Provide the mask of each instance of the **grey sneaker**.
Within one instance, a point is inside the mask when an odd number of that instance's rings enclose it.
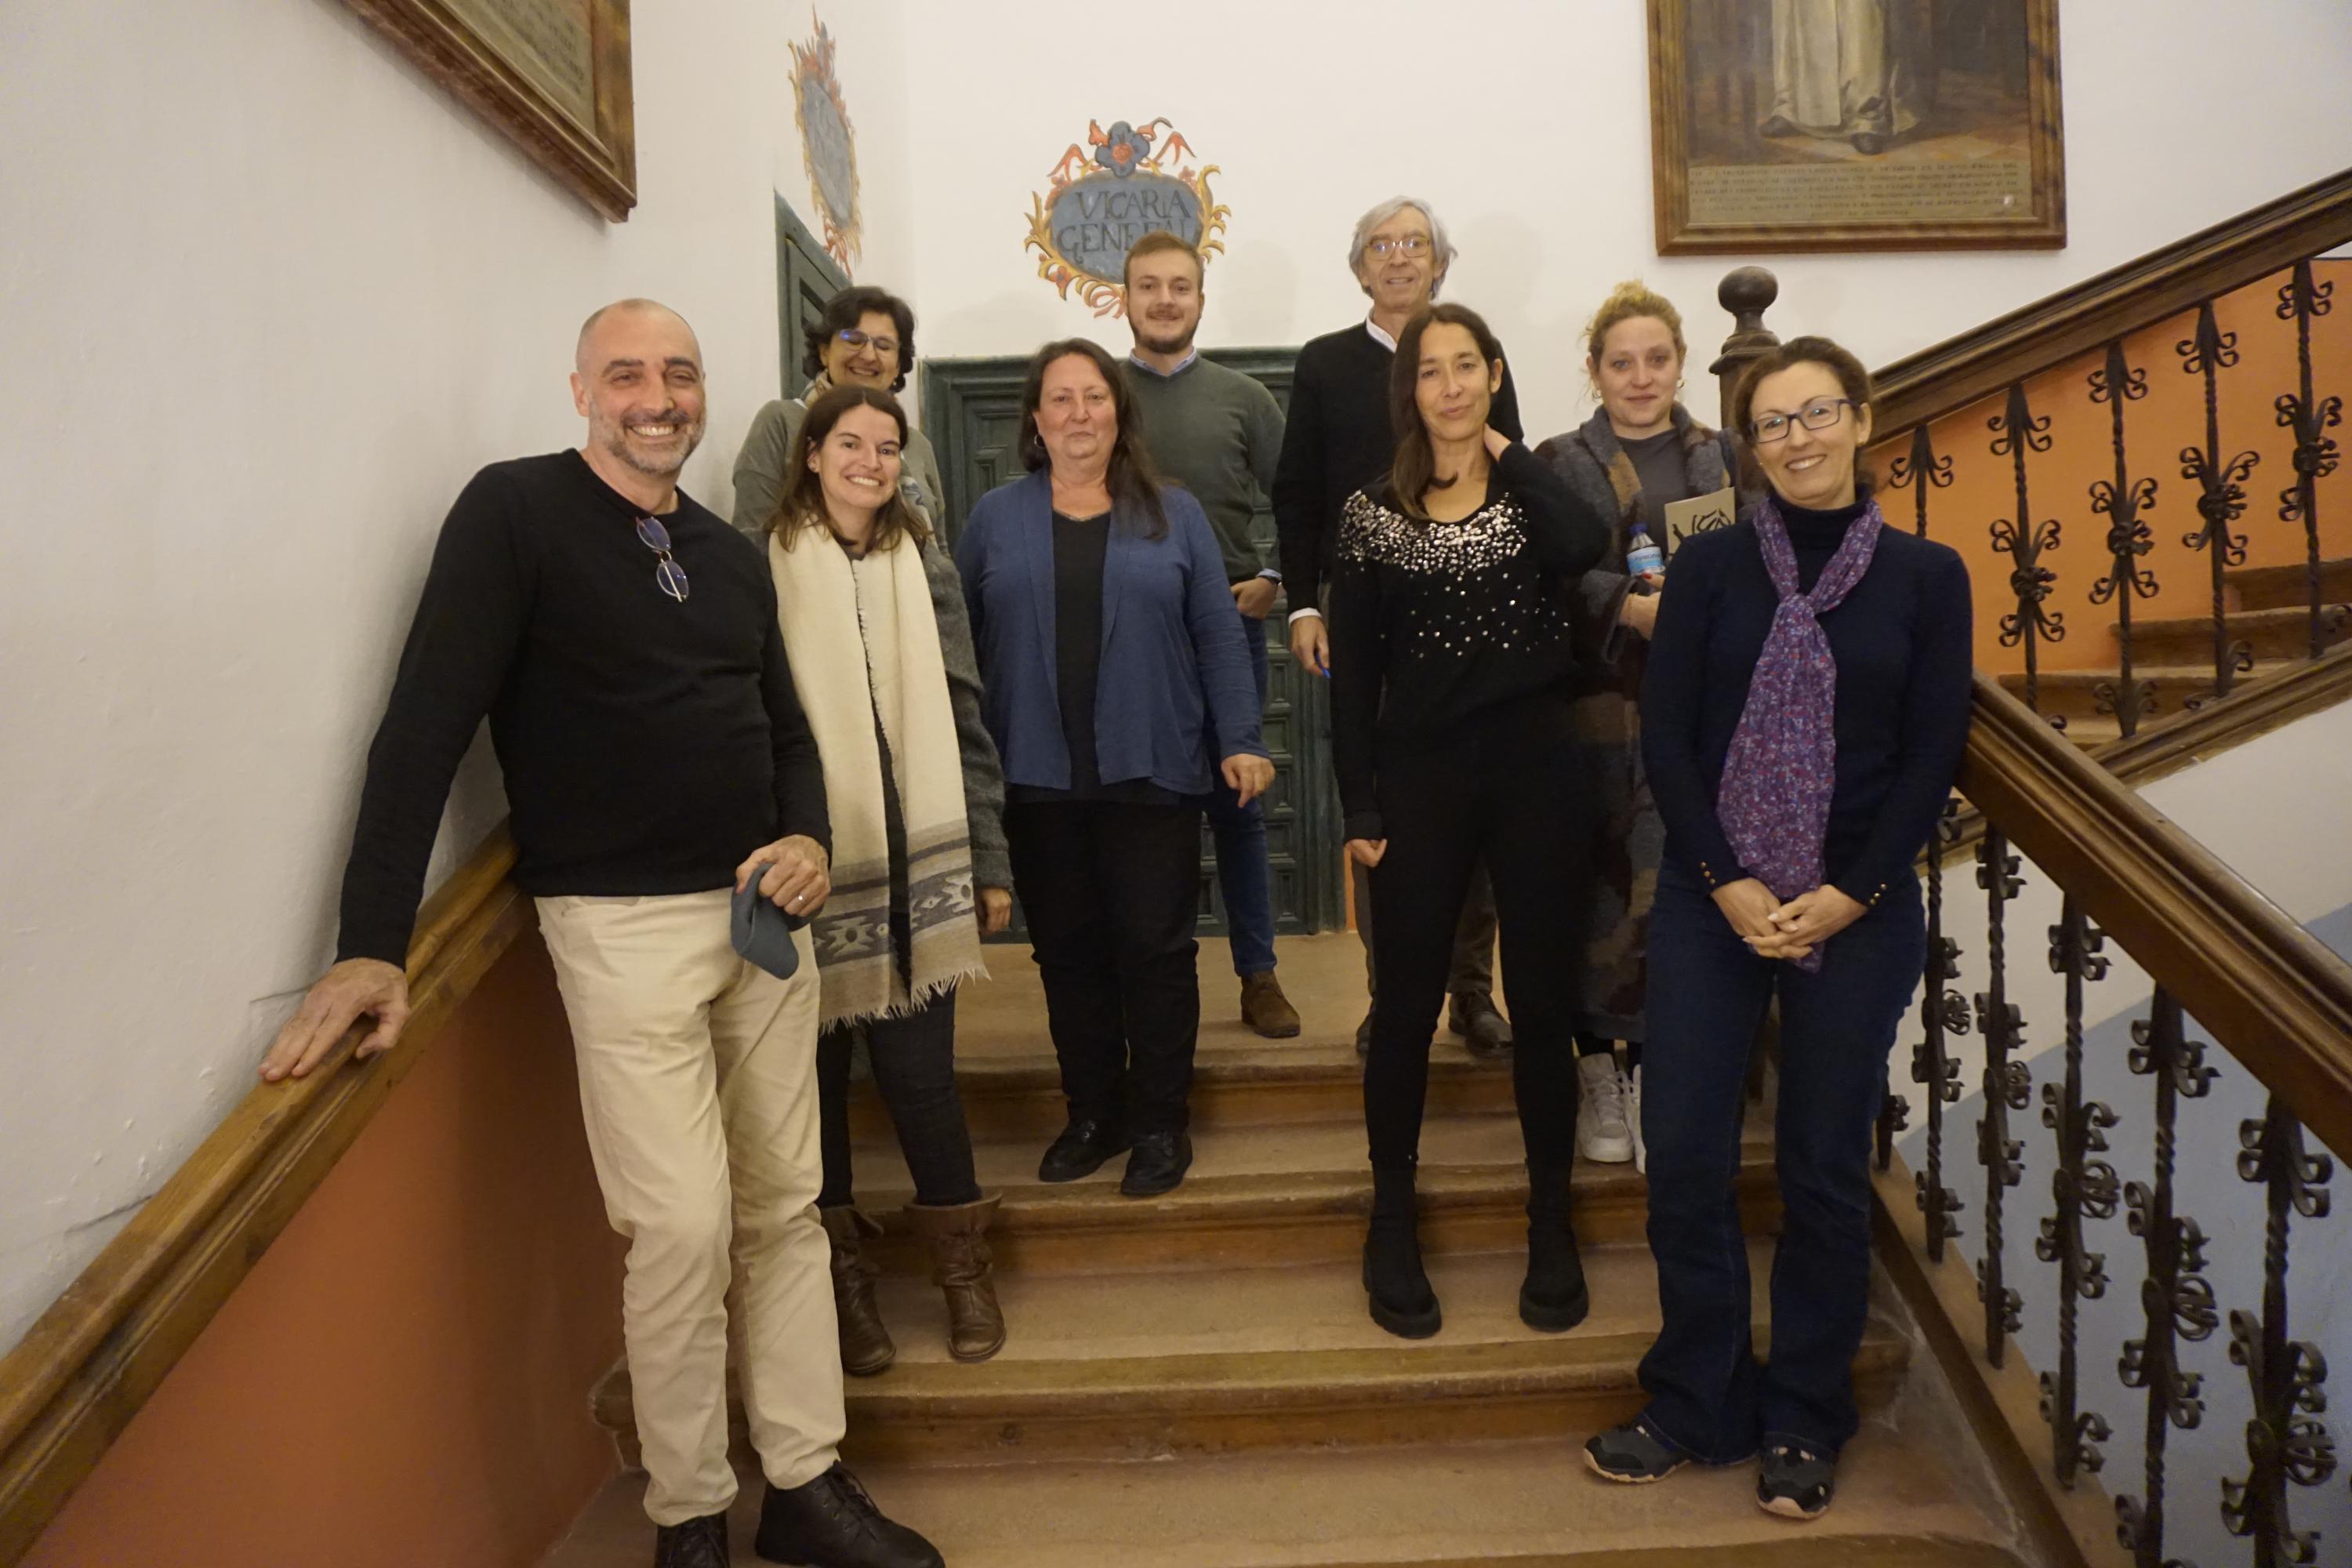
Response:
[[[1800,1521],[1817,1520],[1830,1506],[1833,1491],[1835,1458],[1792,1441],[1767,1441],[1760,1459],[1757,1495],[1759,1506],[1770,1514]]]
[[[1625,1089],[1612,1053],[1598,1052],[1578,1058],[1580,1098],[1577,1118],[1577,1145],[1579,1154],[1587,1161],[1601,1163],[1622,1163],[1633,1158],[1634,1145],[1627,1120]]]
[[[1622,1484],[1643,1485],[1658,1482],[1690,1462],[1692,1457],[1674,1445],[1645,1420],[1638,1418],[1594,1436],[1584,1447],[1587,1468],[1605,1479]]]

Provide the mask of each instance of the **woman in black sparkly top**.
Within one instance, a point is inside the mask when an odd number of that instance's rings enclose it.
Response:
[[[1414,1221],[1414,1176],[1431,1043],[1444,997],[1454,924],[1470,875],[1482,855],[1492,874],[1515,1031],[1514,1084],[1529,1168],[1529,1266],[1518,1309],[1530,1326],[1559,1331],[1581,1321],[1590,1305],[1567,1213],[1578,1089],[1573,1038],[1588,864],[1588,784],[1580,771],[1568,713],[1576,672],[1570,617],[1575,580],[1601,556],[1607,527],[1545,464],[1488,426],[1491,400],[1504,375],[1499,345],[1475,312],[1446,303],[1421,312],[1401,336],[1391,372],[1391,413],[1399,438],[1394,468],[1385,482],[1351,497],[1343,512],[1331,597],[1333,741],[1349,856],[1371,879],[1376,969],[1381,977],[1363,1089],[1376,1194],[1363,1264],[1372,1318],[1391,1332],[1417,1339],[1438,1331],[1441,1310],[1421,1264]]]

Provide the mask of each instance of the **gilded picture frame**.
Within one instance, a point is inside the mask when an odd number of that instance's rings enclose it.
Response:
[[[2066,243],[2057,0],[1648,0],[1656,245],[1661,255],[1976,248],[2057,248]]]
[[[436,80],[521,148],[567,188],[612,222],[625,221],[636,200],[629,0],[344,0],[347,5]]]

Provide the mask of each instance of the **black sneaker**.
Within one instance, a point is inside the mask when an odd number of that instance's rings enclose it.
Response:
[[[1120,1124],[1090,1118],[1074,1118],[1043,1155],[1038,1173],[1039,1180],[1047,1183],[1072,1182],[1092,1173],[1113,1156],[1130,1148],[1132,1141]]]
[[[1774,1441],[1766,1443],[1760,1461],[1757,1492],[1758,1505],[1767,1511],[1781,1517],[1801,1521],[1817,1520],[1830,1506],[1833,1491],[1835,1458],[1794,1442]]]
[[[1131,1197],[1147,1197],[1165,1194],[1180,1184],[1192,1160],[1192,1149],[1187,1133],[1179,1131],[1141,1134],[1135,1138],[1129,1162],[1119,1186],[1121,1194]]]
[[[1605,1479],[1622,1484],[1644,1485],[1660,1481],[1692,1461],[1692,1457],[1670,1442],[1643,1417],[1600,1433],[1589,1440],[1584,1450],[1588,1468]]]
[[[731,1568],[726,1513],[719,1512],[657,1528],[654,1568]]]
[[[768,1487],[754,1545],[761,1559],[799,1568],[945,1568],[940,1554],[919,1533],[885,1517],[850,1471],[838,1462],[813,1481],[788,1490]]]

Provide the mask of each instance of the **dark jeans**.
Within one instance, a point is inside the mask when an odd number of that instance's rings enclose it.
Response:
[[[1204,809],[1213,837],[1220,886],[1235,973],[1244,977],[1276,968],[1274,910],[1262,796],[1243,806],[1220,774]],[[1264,711],[1269,690],[1269,662],[1262,618],[1242,617],[1248,636],[1260,711]],[[1212,744],[1213,764],[1220,762]]]
[[[1122,1120],[1137,1134],[1183,1130],[1200,1016],[1194,929],[1198,920],[1200,813],[1197,805],[1057,801],[1008,803],[1005,824],[1015,885],[1045,984],[1049,1026],[1072,1119]]]
[[[835,1025],[822,1031],[816,1047],[823,1173],[819,1207],[840,1207],[853,1203],[849,1091],[854,1037],[861,1030],[866,1032],[876,1086],[891,1119],[915,1184],[915,1202],[924,1205],[954,1205],[979,1201],[973,1151],[956,1082],[953,1058],[955,996],[952,991],[907,1016]]]
[[[1584,917],[1589,907],[1589,787],[1571,738],[1567,703],[1544,694],[1491,709],[1459,726],[1442,746],[1378,757],[1375,786],[1388,841],[1385,857],[1370,875],[1380,989],[1365,1071],[1364,1094],[1371,1162],[1375,1169],[1409,1168],[1417,1157],[1432,1039],[1447,991],[1459,917],[1473,875],[1482,859],[1491,874],[1505,966],[1511,979],[1515,1095],[1529,1163],[1564,1167],[1573,1161],[1578,1085],[1573,1043]]]
[[[1648,1088],[1642,1105],[1649,1184],[1648,1237],[1659,1276],[1663,1331],[1640,1367],[1651,1416],[1662,1433],[1699,1458],[1720,1462],[1746,1457],[1767,1436],[1785,1436],[1834,1453],[1857,1429],[1850,1372],[1864,1328],[1870,1273],[1870,1145],[1895,1036],[1922,976],[1926,937],[1917,882],[1901,878],[1869,913],[1826,942],[1818,973],[1755,955],[1735,933],[1709,896],[1670,861],[1661,873],[1650,931],[1647,984]],[[1770,1279],[1771,1361],[1760,1369],[1752,1357],[1748,1261],[1734,1194],[1749,1051],[1775,992],[1780,1006],[1776,1166],[1785,1213]]]

